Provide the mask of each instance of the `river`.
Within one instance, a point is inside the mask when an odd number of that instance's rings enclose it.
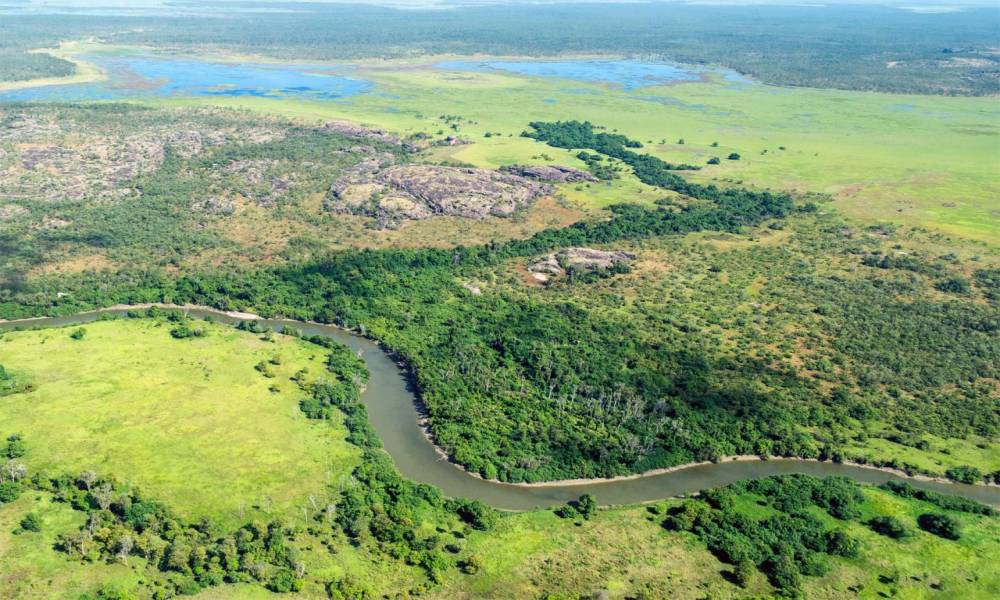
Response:
[[[648,502],[724,485],[744,479],[780,474],[803,473],[820,477],[834,475],[845,476],[862,483],[877,484],[892,480],[906,480],[915,487],[962,496],[1000,507],[1000,487],[951,483],[910,478],[891,472],[861,466],[792,459],[773,458],[768,460],[734,461],[689,466],[665,473],[628,479],[579,484],[532,487],[488,481],[469,474],[443,458],[422,431],[415,402],[416,398],[404,372],[375,342],[333,326],[280,319],[258,319],[262,324],[277,330],[291,326],[310,336],[318,335],[334,339],[360,352],[370,374],[369,383],[361,399],[368,409],[370,421],[401,473],[412,480],[437,486],[448,496],[478,499],[495,507],[507,510],[524,510],[564,503],[589,492],[603,505]],[[21,327],[53,327],[80,324],[97,320],[104,314],[123,315],[128,311],[124,308],[113,308],[62,317],[50,317],[11,322],[0,322],[0,331]],[[186,308],[187,313],[194,318],[210,317],[219,322],[234,324],[247,318],[205,308]]]

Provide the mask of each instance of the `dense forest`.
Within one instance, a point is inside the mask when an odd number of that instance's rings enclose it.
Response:
[[[426,54],[492,54],[496,55],[623,54],[701,64],[720,64],[772,84],[895,92],[970,95],[996,94],[1000,64],[994,51],[998,13],[986,8],[931,14],[879,6],[794,7],[790,6],[607,5],[582,5],[453,7],[449,10],[421,11],[362,6],[295,4],[293,11],[260,13],[236,11],[232,2],[209,18],[177,17],[5,16],[0,26],[7,43],[24,45],[26,40],[78,39],[95,35],[114,43],[225,49],[295,59],[398,57]],[[0,81],[26,74],[17,60],[0,62]],[[32,35],[42,22],[48,27],[41,39]],[[197,3],[197,8],[209,11],[212,3]],[[47,74],[54,66],[36,72]]]

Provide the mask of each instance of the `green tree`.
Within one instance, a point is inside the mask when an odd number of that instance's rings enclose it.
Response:
[[[585,519],[589,520],[595,513],[597,509],[597,503],[594,497],[589,494],[584,494],[579,499],[576,506],[577,512]]]
[[[21,435],[17,434],[12,434],[7,438],[7,442],[3,452],[4,456],[9,459],[15,459],[23,457],[26,453],[26,445]]]
[[[754,565],[752,561],[745,559],[738,562],[735,566],[733,573],[734,579],[739,586],[745,588],[751,583],[757,570],[756,565]]]
[[[961,526],[957,519],[948,515],[932,513],[924,513],[919,516],[917,521],[920,528],[928,532],[946,539],[957,540],[961,537]]]
[[[895,539],[901,539],[907,537],[910,532],[902,522],[898,518],[891,516],[879,516],[871,519],[868,524],[871,529],[877,533]]]
[[[968,484],[974,484],[980,481],[983,477],[983,473],[976,467],[965,465],[949,468],[945,473],[947,478],[957,482]]]

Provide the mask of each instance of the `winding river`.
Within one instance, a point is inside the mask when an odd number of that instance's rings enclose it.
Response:
[[[861,466],[789,459],[735,461],[689,466],[664,473],[620,480],[564,485],[526,486],[487,481],[469,474],[444,459],[424,434],[420,425],[413,392],[402,369],[376,343],[333,326],[279,319],[258,319],[261,323],[279,331],[289,325],[308,335],[318,335],[334,339],[360,352],[370,373],[369,384],[362,398],[369,412],[370,420],[400,472],[410,479],[440,487],[446,496],[475,498],[501,509],[522,510],[564,503],[586,493],[593,494],[601,504],[622,504],[646,502],[694,492],[706,488],[724,485],[743,479],[779,474],[802,473],[818,476],[842,475],[863,483],[876,484],[891,480],[906,480],[916,487],[964,496],[985,503],[1000,506],[1000,487],[967,485],[909,478],[890,472]],[[0,323],[0,331],[17,328],[52,327],[80,324],[95,321],[105,314],[122,315],[128,311],[124,308],[113,308],[62,317],[50,317]],[[187,308],[188,315],[198,318],[209,316],[219,322],[234,324],[251,317],[202,308]]]

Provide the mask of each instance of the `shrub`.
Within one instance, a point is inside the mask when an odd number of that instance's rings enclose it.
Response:
[[[482,569],[483,564],[482,560],[478,555],[472,554],[462,562],[461,567],[462,571],[467,574],[474,574],[478,572]]]
[[[741,158],[740,154],[734,152],[734,153],[729,154],[727,158],[728,160],[737,161],[741,159]]]
[[[29,513],[23,518],[21,520],[19,524],[22,531],[33,532],[37,532],[41,531],[42,523],[41,518],[35,513]]]
[[[902,539],[908,536],[910,532],[900,520],[892,516],[881,516],[871,519],[868,523],[869,527],[877,533],[895,539]]]
[[[450,501],[448,508],[454,511],[462,520],[478,530],[488,530],[493,528],[499,520],[499,513],[491,507],[478,500],[455,499]]]
[[[75,340],[81,340],[85,337],[86,333],[86,329],[82,328],[76,328],[70,335],[71,338]]]
[[[22,436],[15,434],[8,437],[6,446],[3,452],[4,456],[9,459],[14,459],[23,457],[26,452],[26,447]]]
[[[707,164],[712,165],[717,165],[721,163],[721,161],[719,157],[711,157],[707,162]]]
[[[926,513],[919,516],[917,521],[920,528],[928,532],[946,539],[957,540],[960,538],[960,523],[954,518],[948,515],[931,513]]]
[[[202,337],[206,334],[204,329],[191,327],[185,323],[183,323],[173,328],[170,332],[171,336],[177,339],[184,339],[194,337]]]
[[[20,486],[16,483],[7,481],[9,482],[0,483],[0,505],[14,501],[19,497],[21,490]]]
[[[977,467],[963,465],[948,469],[945,474],[948,479],[958,482],[968,484],[973,484],[979,481],[984,477],[982,473]]]
[[[378,596],[365,584],[350,576],[338,581],[327,584],[327,593],[331,600],[372,600]]]
[[[785,554],[781,554],[772,557],[766,560],[762,567],[772,584],[777,588],[784,593],[795,594],[801,588],[801,580],[799,571],[792,556]]]
[[[295,577],[293,573],[288,570],[281,570],[270,579],[266,586],[271,591],[279,593],[287,593],[301,590],[302,585],[300,580]]]
[[[106,584],[93,593],[86,593],[80,596],[80,600],[136,600],[137,596],[130,591],[119,587]]]
[[[746,588],[750,584],[757,569],[751,560],[741,560],[736,565],[734,569],[733,575],[736,582],[740,587]]]
[[[578,513],[585,519],[589,520],[597,510],[597,503],[593,496],[589,494],[584,494],[578,500],[576,508]]]
[[[935,284],[935,288],[942,292],[958,294],[969,294],[971,291],[971,286],[969,281],[962,277],[953,277],[940,281]]]
[[[966,498],[916,488],[906,482],[889,481],[879,487],[905,498],[913,498],[933,504],[943,509],[992,516],[996,515],[997,511],[991,507]]]
[[[850,558],[858,557],[860,551],[860,543],[842,530],[834,530],[826,533],[826,551],[828,554]]]
[[[275,374],[268,363],[264,361],[261,361],[253,367],[265,377],[270,378],[274,378]]]
[[[435,551],[424,553],[420,561],[420,565],[426,572],[429,578],[436,583],[440,583],[445,572],[449,568],[450,564],[448,560],[442,553]]]

